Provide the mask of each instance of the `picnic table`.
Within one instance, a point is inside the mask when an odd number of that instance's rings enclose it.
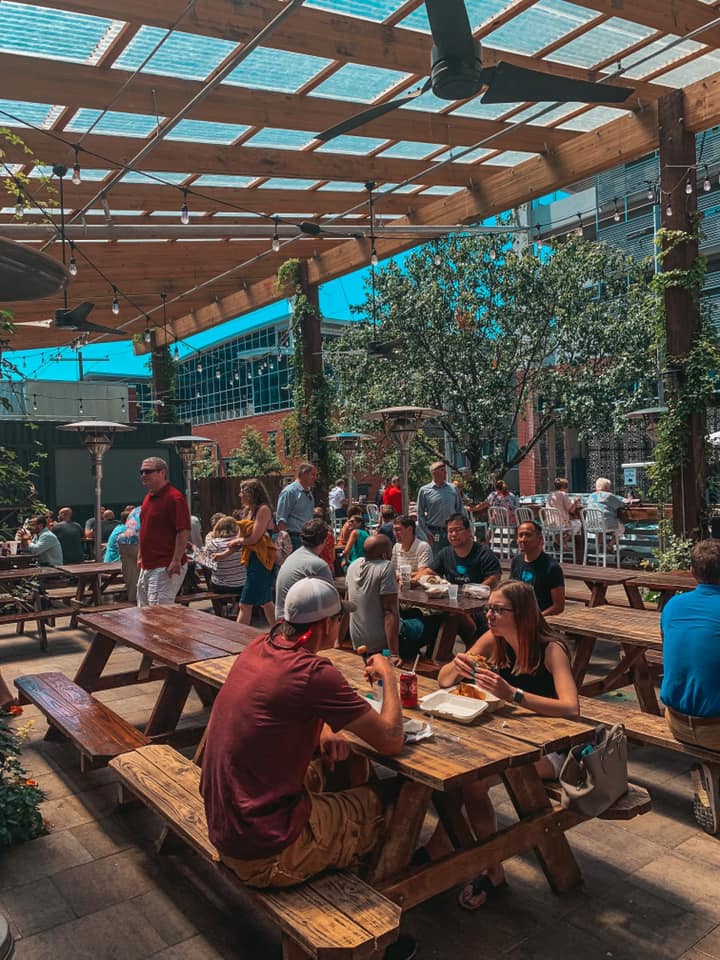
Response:
[[[26,568],[37,564],[37,559],[32,554],[26,553],[14,553],[16,554],[0,555],[0,571],[22,568]]]
[[[81,563],[59,565],[54,568],[67,577],[78,581],[74,600],[79,604],[86,604],[89,599],[92,604],[99,606],[103,601],[103,593],[122,578],[122,568],[119,562],[106,563],[102,562],[85,562]]]
[[[668,600],[678,592],[685,592],[695,589],[698,580],[689,571],[655,572],[650,571],[636,576],[627,584],[637,590],[640,597],[640,604],[644,603],[638,589],[643,588],[659,592],[658,610],[662,610]]]
[[[588,607],[595,607],[607,604],[607,591],[609,586],[621,584],[624,589],[631,608],[641,610],[645,608],[638,589],[635,585],[637,578],[637,571],[590,565],[563,563],[562,568],[565,580],[578,580],[584,582],[590,592]],[[510,568],[510,560],[501,560],[501,566],[504,572],[508,572]]]
[[[487,599],[482,599],[463,592],[461,587],[456,600],[450,600],[448,595],[432,596],[420,587],[402,587],[398,594],[400,606],[409,607],[422,607],[445,615],[440,623],[431,658],[439,662],[446,662],[452,659],[456,633],[456,629],[451,616],[463,613],[470,614],[482,611],[487,605]]]
[[[471,727],[433,719],[434,738],[407,745],[397,757],[380,757],[363,741],[346,732],[355,750],[380,762],[400,774],[402,783],[382,849],[365,879],[406,910],[482,872],[488,865],[534,850],[554,891],[567,891],[580,882],[581,874],[564,832],[585,818],[553,806],[532,763],[546,750],[560,750],[589,739],[593,728],[579,721],[540,717],[516,705],[509,705]],[[487,841],[478,844],[464,816],[460,788],[466,783],[492,775],[502,776],[520,820]],[[454,847],[452,854],[418,869],[409,867],[430,802],[434,803]],[[341,650],[322,650],[362,696],[372,691],[365,677],[363,661],[355,655]],[[188,676],[220,688],[237,658],[228,656],[187,665]],[[436,683],[418,676],[419,696],[437,689]],[[405,711],[406,715],[418,717],[418,711]]]
[[[663,652],[659,615],[656,611],[628,609],[604,605],[600,607],[577,607],[549,617],[548,622],[576,642],[572,662],[572,670],[580,693],[590,698],[630,684],[634,686],[641,709],[646,713],[661,714],[646,656],[648,650]],[[617,643],[623,648],[618,662],[604,678],[583,683],[595,649],[596,641],[601,638]]]
[[[240,653],[259,632],[254,628],[175,604],[123,609],[116,611],[80,613],[79,623],[93,631],[91,643],[73,681],[88,692],[162,679],[163,684],[144,732],[152,738],[174,733],[194,682],[185,670],[188,664],[224,655]],[[132,647],[143,655],[138,669],[114,674],[102,673],[117,643]],[[198,694],[206,706],[213,701],[202,684],[195,684]]]

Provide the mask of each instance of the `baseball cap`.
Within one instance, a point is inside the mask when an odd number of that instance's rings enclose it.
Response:
[[[323,579],[315,578],[304,578],[291,586],[286,595],[284,603],[285,621],[292,624],[312,624],[336,615],[343,611],[352,611],[356,609],[355,604],[343,601],[334,585]]]

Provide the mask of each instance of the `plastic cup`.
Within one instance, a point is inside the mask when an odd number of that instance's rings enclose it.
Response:
[[[17,554],[18,545],[17,541],[8,541],[7,545],[9,548],[9,552],[11,556]]]
[[[456,602],[458,598],[458,584],[448,584],[448,599],[452,602]]]
[[[403,588],[408,588],[410,585],[412,571],[412,567],[407,564],[400,564],[399,569],[400,581]]]

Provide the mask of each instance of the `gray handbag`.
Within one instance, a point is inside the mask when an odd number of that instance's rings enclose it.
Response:
[[[590,817],[600,815],[628,791],[627,761],[627,740],[623,724],[618,723],[610,728],[600,724],[596,729],[591,744],[582,744],[574,747],[570,750],[560,773],[559,780],[562,790],[562,806]]]

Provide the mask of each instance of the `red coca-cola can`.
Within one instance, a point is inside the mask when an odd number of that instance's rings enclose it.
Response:
[[[417,674],[409,672],[402,672],[399,678],[401,705],[405,708],[413,708],[418,706],[418,697]]]

